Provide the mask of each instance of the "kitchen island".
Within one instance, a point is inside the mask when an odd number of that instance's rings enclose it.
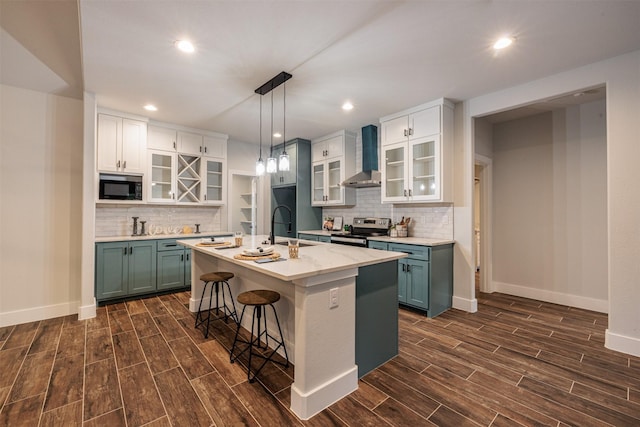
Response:
[[[397,355],[397,260],[407,256],[402,253],[311,242],[299,249],[299,259],[288,259],[287,246],[275,244],[275,250],[286,260],[262,264],[233,258],[245,249],[261,246],[266,236],[246,236],[242,248],[219,249],[198,245],[197,241],[178,241],[192,250],[192,281],[190,310],[196,312],[203,286],[199,278],[202,273],[214,271],[230,271],[236,274],[230,285],[234,298],[241,292],[261,288],[270,289],[281,293],[281,299],[275,305],[281,325],[290,360],[294,365],[294,382],[291,387],[291,409],[300,419],[307,419],[358,388],[358,377],[366,372],[359,370],[356,361],[361,359],[368,371]],[[245,318],[243,326],[250,330],[250,318]]]

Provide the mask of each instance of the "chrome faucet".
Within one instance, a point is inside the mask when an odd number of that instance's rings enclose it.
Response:
[[[272,245],[275,244],[275,237],[274,224],[278,223],[279,224],[283,224],[288,225],[287,233],[292,233],[292,211],[288,206],[284,205],[279,205],[274,208],[271,219],[271,231],[269,237],[270,242]],[[276,211],[280,208],[285,208],[289,213],[289,223],[283,222],[276,222],[275,217]]]

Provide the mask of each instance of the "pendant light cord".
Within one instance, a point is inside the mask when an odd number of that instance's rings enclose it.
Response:
[[[262,95],[260,95],[260,108],[259,123],[260,129],[259,136],[260,152],[259,157],[259,161],[262,161]]]
[[[273,91],[271,91],[271,141],[270,154],[270,158],[274,157],[273,156]]]
[[[286,80],[283,85],[283,92],[284,90],[283,99],[283,154],[286,155],[286,102]]]

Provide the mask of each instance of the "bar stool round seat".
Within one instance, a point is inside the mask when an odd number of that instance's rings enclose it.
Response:
[[[249,291],[239,294],[237,298],[238,302],[244,305],[263,306],[268,304],[272,304],[276,302],[280,299],[280,294],[274,291],[262,289],[257,290]]]
[[[289,362],[285,344],[276,309],[273,304],[280,300],[280,294],[274,291],[263,289],[259,289],[241,293],[237,297],[238,302],[244,305],[237,327],[235,337],[230,354],[230,362],[233,363],[248,350],[248,371],[247,378],[252,384],[261,370],[269,361],[279,364],[285,367],[289,367]],[[244,314],[247,307],[253,307],[253,312],[250,339],[246,340],[240,337],[239,332]],[[267,323],[266,306],[270,306],[274,315],[279,334],[279,339],[273,336],[268,332]],[[280,347],[284,349],[285,359],[284,363],[273,359]],[[256,357],[263,359],[263,363],[252,373],[252,359]],[[269,338],[274,342],[275,347],[269,352]],[[240,344],[244,343],[246,346],[240,350]],[[261,339],[264,338],[265,345],[262,346]],[[257,323],[257,333],[255,333],[255,326]],[[235,354],[237,346],[239,353]]]
[[[230,316],[235,323],[238,323],[237,313],[235,305],[228,281],[235,276],[233,272],[213,272],[205,273],[200,276],[200,280],[204,282],[203,289],[195,321],[195,329],[206,323],[206,327],[204,331],[204,337],[208,338],[210,324],[212,315],[211,313],[214,309],[216,313],[216,318],[222,318],[219,313],[221,309],[226,323]],[[202,306],[208,285],[210,287],[209,296],[209,306],[203,310]],[[225,286],[231,304],[231,308],[227,305],[225,293]],[[215,307],[212,307],[213,295],[215,289]],[[219,295],[222,294],[222,306],[220,306]]]

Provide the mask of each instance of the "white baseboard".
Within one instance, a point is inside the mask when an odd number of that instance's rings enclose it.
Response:
[[[300,391],[294,382],[291,387],[291,399],[290,408],[300,419],[307,420],[314,416],[325,408],[358,389],[358,368],[355,366],[345,372],[313,390],[306,392]]]
[[[65,316],[72,314],[76,314],[78,309],[78,301],[75,301],[52,305],[36,307],[8,312],[0,313],[0,327],[20,324],[58,317]]]
[[[587,297],[540,289],[500,282],[493,281],[491,288],[496,292],[553,303],[604,313],[608,313],[608,301]]]
[[[607,329],[605,333],[605,347],[613,350],[640,357],[640,339],[626,336],[614,333]]]
[[[83,320],[96,317],[96,301],[94,297],[93,302],[94,303],[84,306],[79,306],[78,311],[78,320]]]
[[[476,298],[471,299],[467,299],[455,296],[453,296],[452,301],[452,307],[454,308],[473,313],[477,312],[478,306]]]

